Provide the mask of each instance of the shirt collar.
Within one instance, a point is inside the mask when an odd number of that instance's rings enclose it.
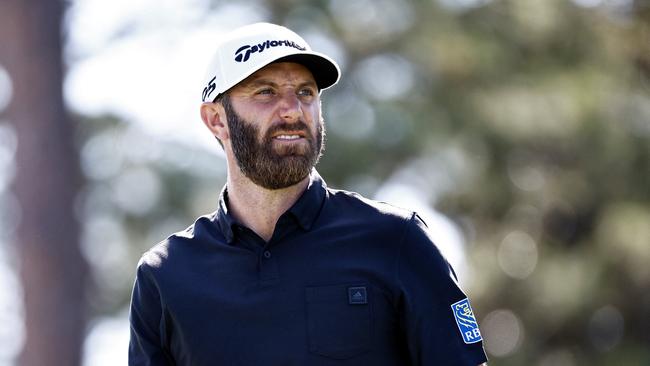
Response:
[[[326,193],[326,184],[316,170],[312,169],[308,186],[301,196],[287,212],[290,213],[304,230],[310,230],[322,207]]]
[[[310,230],[322,207],[326,194],[326,184],[316,170],[312,169],[307,188],[296,202],[287,211],[304,230]],[[225,185],[220,194],[218,208],[216,215],[217,223],[227,242],[230,244],[234,241],[233,226],[238,224],[237,220],[229,213],[228,204],[228,196],[227,187]]]
[[[233,226],[237,223],[233,216],[230,215],[227,202],[228,200],[227,186],[224,186],[220,194],[218,208],[216,214],[217,223],[228,244],[232,243],[234,238],[233,231]]]

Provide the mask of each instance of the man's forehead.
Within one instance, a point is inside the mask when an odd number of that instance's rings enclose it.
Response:
[[[316,83],[312,73],[308,68],[298,63],[288,62],[280,62],[267,65],[254,73],[240,83],[240,86],[246,86],[265,81],[269,81],[278,84],[284,82],[288,82],[302,84],[312,84],[316,85]]]

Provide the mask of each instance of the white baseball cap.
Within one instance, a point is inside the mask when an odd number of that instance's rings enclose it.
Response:
[[[311,72],[320,91],[336,84],[340,76],[340,69],[336,62],[324,54],[312,51],[306,41],[294,32],[285,27],[268,23],[256,23],[241,27],[231,32],[221,39],[203,80],[201,97],[203,102],[213,102],[217,97],[265,66],[274,62],[294,62],[305,65]]]

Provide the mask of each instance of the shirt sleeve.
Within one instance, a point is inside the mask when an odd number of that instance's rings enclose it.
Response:
[[[141,261],[138,266],[131,302],[129,317],[130,325],[130,337],[128,355],[128,362],[129,366],[171,366],[175,364],[163,346],[163,340],[161,336],[163,328],[162,306],[159,293],[151,278],[146,272],[147,266]]]
[[[398,259],[397,272],[398,283],[401,291],[399,304],[402,329],[410,357],[411,365],[424,366],[444,365],[451,366],[476,366],[487,361],[477,323],[466,296],[459,286],[452,268],[430,238],[427,227],[418,215],[414,213],[405,232]]]

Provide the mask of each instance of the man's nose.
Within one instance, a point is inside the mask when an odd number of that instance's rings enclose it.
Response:
[[[302,105],[297,95],[292,92],[288,92],[283,95],[280,103],[279,110],[280,117],[285,121],[291,123],[296,122],[301,119],[302,115]]]

